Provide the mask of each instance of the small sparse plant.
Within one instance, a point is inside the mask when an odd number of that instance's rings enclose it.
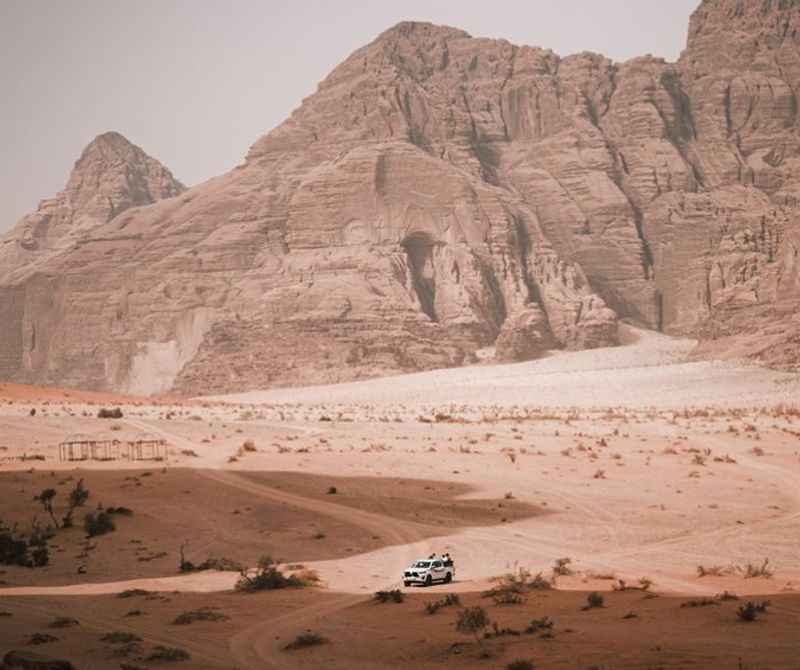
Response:
[[[116,407],[111,409],[105,408],[101,408],[98,412],[97,417],[101,419],[123,419],[123,413],[120,407]]]
[[[197,610],[184,612],[176,617],[172,623],[175,625],[187,625],[199,621],[210,621],[215,622],[228,620],[227,616],[215,608],[209,607],[204,607]]]
[[[100,638],[102,642],[105,642],[111,644],[128,644],[142,641],[141,637],[133,633],[121,631],[116,631],[104,635]]]
[[[383,590],[375,592],[373,598],[376,602],[383,603],[393,602],[396,603],[401,603],[404,601],[405,597],[404,593],[398,589],[395,589],[388,591]]]
[[[554,621],[546,616],[539,619],[533,619],[525,630],[525,634],[534,634],[541,631],[550,631],[554,626]]]
[[[247,592],[255,592],[265,590],[273,590],[287,588],[299,588],[312,585],[320,580],[314,571],[305,571],[302,575],[298,574],[286,575],[278,569],[271,557],[265,556],[260,559],[256,572],[252,574],[243,568],[240,572],[240,577],[236,584],[236,590]]]
[[[157,663],[162,662],[178,662],[190,660],[191,656],[186,650],[180,648],[157,645],[152,650],[150,654],[144,660]]]
[[[599,593],[595,591],[588,594],[587,599],[587,604],[583,608],[583,610],[588,610],[598,608],[603,608],[605,600],[603,596]]]
[[[572,563],[572,559],[568,557],[556,559],[553,569],[553,576],[570,576],[574,573],[570,566]]]
[[[769,565],[769,558],[765,558],[762,564],[755,564],[751,562],[746,563],[744,566],[738,566],[737,569],[743,575],[745,579],[758,578],[772,578],[774,574]]]
[[[338,494],[338,490],[336,486],[330,486],[327,491],[327,495],[334,495]]]
[[[519,593],[508,591],[503,591],[494,595],[493,598],[496,605],[515,605],[525,603],[525,597]]]
[[[722,576],[730,573],[730,568],[724,566],[716,565],[705,567],[707,566],[699,565],[697,567],[697,575],[701,578],[709,576]]]
[[[448,594],[445,598],[431,602],[426,602],[425,607],[425,611],[429,614],[434,614],[444,607],[455,606],[460,606],[461,603],[460,598],[457,594]]]
[[[288,651],[311,647],[324,644],[329,641],[321,635],[313,632],[307,631],[296,636],[294,640],[285,646],[284,649]]]
[[[737,616],[741,622],[753,622],[757,620],[760,615],[766,613],[767,609],[769,605],[769,601],[758,602],[748,601],[737,610]]]
[[[528,592],[536,590],[546,590],[552,588],[552,583],[545,579],[541,572],[533,576],[529,570],[520,568],[517,573],[510,573],[496,579],[497,585],[490,589],[482,593],[483,597],[488,597],[504,600],[510,597],[508,594],[515,594],[522,597]]]
[[[106,534],[114,531],[116,527],[112,518],[106,511],[100,511],[96,513],[88,513],[84,518],[84,528],[89,538]]]
[[[505,666],[505,670],[535,670],[536,666],[534,665],[532,661],[525,659],[519,659],[509,663]]]
[[[483,656],[488,655],[482,639],[481,634],[490,623],[487,613],[482,607],[477,606],[462,609],[459,613],[456,622],[456,628],[459,632],[473,636],[480,648]]]
[[[681,608],[698,608],[712,606],[716,606],[720,604],[720,601],[716,599],[706,598],[700,599],[695,599],[684,602],[681,604]]]
[[[152,592],[142,589],[128,589],[124,590],[117,594],[117,597],[125,599],[133,597],[140,597],[151,596]]]
[[[61,616],[56,618],[49,624],[48,628],[56,628],[56,629],[73,627],[80,625],[78,620],[70,617],[65,617]]]

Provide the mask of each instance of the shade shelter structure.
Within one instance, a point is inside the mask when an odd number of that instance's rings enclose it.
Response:
[[[104,435],[90,435],[80,433],[71,435],[59,444],[59,460],[63,462],[76,461],[113,461],[117,460],[142,461],[163,461],[166,456],[167,443],[164,439],[150,433],[141,433],[130,439],[119,439],[114,436]]]

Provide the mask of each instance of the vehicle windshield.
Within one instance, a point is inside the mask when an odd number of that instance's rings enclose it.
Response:
[[[430,561],[419,561],[413,566],[416,568],[428,568],[430,565]]]

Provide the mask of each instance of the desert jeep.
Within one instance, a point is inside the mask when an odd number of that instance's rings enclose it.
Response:
[[[406,569],[403,574],[403,582],[404,586],[419,585],[429,586],[435,583],[449,583],[453,581],[455,577],[455,568],[451,560],[449,563],[441,559],[427,559],[423,560],[418,560]]]

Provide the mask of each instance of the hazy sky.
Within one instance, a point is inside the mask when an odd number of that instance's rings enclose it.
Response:
[[[357,48],[400,20],[425,20],[463,28],[474,36],[503,37],[514,43],[547,47],[562,55],[590,49],[619,61],[647,53],[675,60],[684,46],[689,16],[700,0],[422,0],[326,2],[322,0],[136,0],[0,0],[0,232],[62,188],[76,158],[95,135],[115,129],[165,164],[186,185],[193,185],[236,166],[256,139],[282,121],[335,65]]]

